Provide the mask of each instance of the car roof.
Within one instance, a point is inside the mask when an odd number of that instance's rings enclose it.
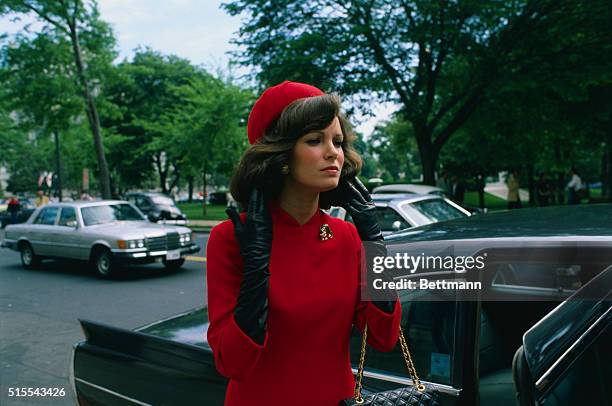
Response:
[[[469,239],[492,238],[542,237],[597,236],[612,237],[612,204],[592,204],[594,205],[556,206],[501,211],[435,223],[396,233],[390,236],[388,240],[399,241],[465,240]]]
[[[104,205],[121,203],[126,204],[130,204],[129,202],[122,200],[85,200],[81,201],[59,202],[53,202],[41,207],[64,207],[68,206],[73,207],[83,207]]]
[[[438,199],[443,198],[437,195],[423,194],[391,193],[375,193],[371,195],[373,202],[382,202],[386,203],[395,202],[405,202],[403,201],[411,202],[423,200]]]
[[[409,193],[424,194],[428,194],[432,192],[444,192],[441,188],[433,186],[428,185],[414,184],[390,184],[386,185],[378,186],[373,189],[373,193]]]
[[[160,192],[130,192],[125,194],[126,196],[129,195],[138,195],[153,196],[157,196],[170,197]]]

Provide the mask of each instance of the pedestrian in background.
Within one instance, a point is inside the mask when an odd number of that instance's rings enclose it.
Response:
[[[447,197],[451,198],[452,196],[452,189],[449,177],[448,172],[447,170],[444,170],[441,175],[437,178],[436,186],[443,190]]]
[[[517,209],[523,207],[520,199],[519,190],[519,178],[518,180],[519,175],[517,170],[512,170],[507,179],[506,184],[507,182],[508,193],[507,195],[508,209]]]
[[[225,400],[225,406],[309,404],[321,406],[335,406],[354,395],[354,381],[350,361],[350,340],[353,326],[363,332],[367,323],[369,343],[381,351],[392,351],[398,339],[401,307],[395,291],[381,291],[384,297],[366,299],[360,292],[360,271],[365,264],[363,242],[384,256],[386,252],[376,214],[376,209],[366,188],[355,178],[363,162],[351,145],[355,138],[341,112],[339,99],[312,86],[294,82],[284,82],[266,90],[255,103],[248,120],[249,147],[242,157],[231,182],[231,194],[248,212],[239,213],[230,207],[226,210],[231,220],[223,222],[212,229],[207,246],[207,277],[209,321],[208,339],[218,371],[229,379]],[[321,210],[331,204],[344,207],[353,218],[354,224],[330,216]],[[303,388],[315,388],[302,396]]]
[[[572,177],[566,187],[568,190],[568,204],[571,205],[579,204],[583,193],[584,193],[584,185],[581,178],[578,173],[575,167],[569,169],[568,175]]]
[[[14,196],[12,196],[9,201],[7,207],[7,211],[10,213],[11,217],[11,224],[16,224],[17,222],[17,218],[18,214],[21,209],[21,205],[19,200]]]
[[[46,195],[42,189],[38,189],[37,192],[37,196],[35,202],[36,207],[40,207],[45,205],[49,203],[49,197],[47,196]]]
[[[548,180],[545,172],[540,172],[538,180],[536,186],[536,193],[537,201],[539,206],[549,206],[552,195],[553,190],[552,189],[552,183]]]
[[[464,201],[466,186],[465,181],[461,178],[456,175],[452,177],[452,188],[451,186],[452,192],[451,199],[456,203],[462,205]]]
[[[90,195],[84,190],[81,191],[80,200],[87,201],[92,201],[93,199],[94,198]]]

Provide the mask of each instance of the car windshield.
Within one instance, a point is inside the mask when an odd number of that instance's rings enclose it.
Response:
[[[143,221],[144,219],[138,211],[128,204],[107,204],[109,205],[104,205],[85,207],[81,209],[84,225],[88,226],[116,221]]]
[[[412,206],[416,208],[420,213],[434,222],[444,221],[463,217],[467,217],[467,215],[461,211],[449,204],[444,199],[433,199],[429,200],[424,200],[412,203]]]
[[[162,205],[170,206],[174,206],[175,204],[173,200],[167,197],[163,196],[152,196],[151,198],[154,203]]]

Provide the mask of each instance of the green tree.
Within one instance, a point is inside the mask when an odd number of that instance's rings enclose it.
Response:
[[[62,36],[58,36],[56,31],[41,32],[32,38],[25,35],[18,35],[0,49],[0,63],[3,68],[0,72],[0,78],[6,86],[5,98],[10,102],[4,107],[13,112],[22,126],[28,126],[36,132],[39,137],[54,136],[55,146],[55,162],[56,188],[59,199],[62,200],[62,168],[60,156],[60,134],[68,130],[74,120],[82,111],[82,103],[78,95],[78,91],[70,72],[65,66],[71,67],[71,53],[70,44]]]
[[[380,175],[385,182],[409,181],[414,178],[419,176],[419,172],[418,167],[420,163],[418,155],[418,150],[414,138],[410,136],[412,129],[410,123],[406,122],[401,116],[395,115],[388,121],[382,122],[377,125],[368,141],[369,146],[369,150],[376,158],[378,162],[378,168],[381,172]]]
[[[162,116],[160,127],[164,128],[164,132],[172,135],[165,141],[171,144],[171,154],[181,158],[181,164],[191,176],[197,174],[201,176],[204,190],[206,190],[208,175],[214,174],[229,177],[247,144],[245,134],[249,107],[253,100],[253,94],[239,87],[228,80],[216,78],[205,72],[200,72],[190,83],[176,88],[176,92],[183,102],[173,110]],[[204,213],[207,208],[203,205]]]
[[[102,121],[104,127],[114,134],[109,155],[109,159],[113,167],[113,177],[117,186],[122,189],[139,186],[152,175],[152,168],[156,168],[161,190],[166,194],[179,180],[179,157],[172,153],[173,129],[159,124],[162,116],[182,106],[184,100],[174,89],[189,83],[196,76],[196,68],[187,60],[171,55],[165,55],[146,48],[137,50],[132,61],[119,64],[112,79],[105,86],[103,92],[110,106]]]
[[[597,61],[597,55],[604,48],[609,48],[609,5],[604,0],[588,1],[553,0],[504,2],[478,0],[455,2],[434,2],[427,0],[356,0],[346,1],[332,0],[271,2],[258,0],[232,0],[222,6],[232,15],[248,14],[235,42],[245,48],[237,54],[239,63],[256,67],[255,76],[265,87],[287,79],[306,82],[353,97],[358,106],[370,105],[374,99],[397,102],[404,119],[410,123],[418,146],[425,183],[433,184],[437,160],[443,146],[472,115],[485,98],[487,88],[512,81],[523,73],[537,68],[547,61],[555,61],[554,69],[567,69],[575,66],[576,61]]]
[[[80,0],[0,0],[0,15],[16,14],[33,15],[43,24],[42,35],[52,32],[68,41],[72,50],[72,66],[64,68],[72,71],[84,104],[87,117],[93,138],[97,159],[101,192],[104,198],[111,198],[109,174],[105,153],[98,112],[94,95],[100,85],[100,73],[109,67],[116,54],[114,53],[115,40],[109,25],[100,20],[100,16],[95,2],[86,3]],[[28,29],[24,28],[26,34]]]

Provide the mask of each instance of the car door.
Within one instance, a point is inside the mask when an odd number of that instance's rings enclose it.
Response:
[[[517,352],[513,360],[514,378],[520,406],[527,406],[542,404],[557,406],[583,405],[612,405],[612,352],[609,347],[612,340],[612,294],[610,290],[612,283],[612,265],[598,275],[525,333],[522,345]]]
[[[76,210],[73,206],[65,206],[61,208],[57,224],[51,232],[51,236],[50,238],[53,244],[50,248],[54,256],[66,258],[71,258],[75,259],[79,258],[78,234]]]
[[[477,338],[478,302],[463,300],[462,293],[435,289],[405,289],[398,291],[402,307],[402,316],[401,325],[419,378],[428,388],[436,390],[440,395],[442,406],[451,405],[464,406],[476,404],[477,388],[475,356]],[[366,352],[363,385],[364,393],[382,391],[404,386],[409,386],[411,382],[399,344],[391,353],[380,353],[368,346]],[[351,361],[355,371],[358,364],[360,353],[361,335],[354,330],[351,339]],[[405,247],[388,246],[389,256],[393,256],[397,253],[410,253]],[[436,281],[436,277],[430,276],[429,282]]]
[[[48,206],[41,209],[37,216],[34,220],[32,224],[30,241],[34,250],[37,255],[53,255],[54,249],[53,251],[52,232],[54,232],[56,220],[59,214],[59,207],[55,206]]]

